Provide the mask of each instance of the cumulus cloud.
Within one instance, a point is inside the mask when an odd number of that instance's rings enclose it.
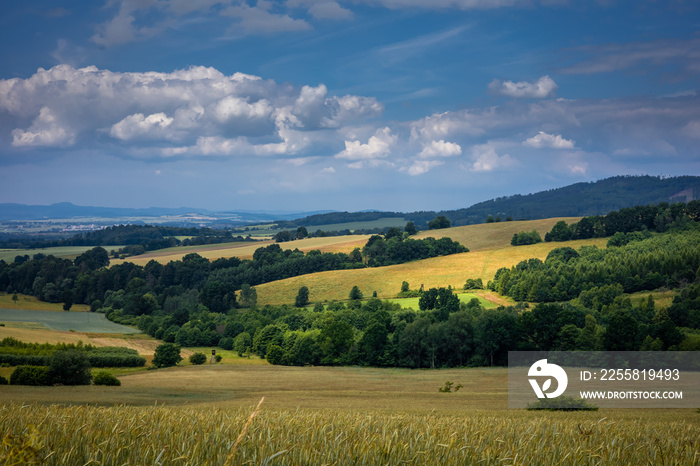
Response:
[[[294,104],[293,113],[306,127],[336,128],[348,122],[374,117],[381,115],[384,106],[374,98],[347,95],[340,97],[327,97],[327,87],[321,83],[318,87],[303,86],[299,96]]]
[[[373,98],[347,95],[340,97],[329,94],[326,86],[296,88],[242,73],[227,76],[213,68],[197,67],[165,73],[118,73],[91,67],[76,69],[67,65],[60,65],[48,70],[40,69],[28,79],[0,80],[0,115],[14,127],[12,144],[16,146],[67,146],[83,143],[99,143],[105,134],[128,147],[137,147],[138,142],[146,140],[164,145],[174,142],[181,143],[164,151],[150,151],[154,155],[232,154],[238,150],[257,155],[296,154],[311,144],[311,131],[327,128],[334,128],[380,115],[384,107]]]
[[[139,113],[128,116],[119,122],[114,124],[109,132],[111,136],[125,141],[140,137],[148,136],[153,137],[167,129],[171,125],[174,120],[163,113],[158,113],[146,116],[141,113]]]
[[[34,120],[30,128],[26,130],[16,129],[12,131],[13,140],[12,145],[17,147],[26,146],[58,146],[71,145],[74,140],[74,135],[72,131],[62,125],[50,108],[46,107],[41,107],[39,114]]]
[[[392,134],[389,126],[376,131],[375,135],[371,136],[365,145],[359,141],[345,141],[345,150],[335,155],[335,158],[359,161],[366,160],[371,160],[383,158],[390,155],[392,146],[396,144],[398,137]],[[357,168],[362,165],[355,164],[353,168]]]
[[[507,154],[500,156],[496,152],[495,148],[488,144],[475,146],[472,148],[474,161],[471,167],[471,171],[476,172],[489,172],[499,170],[503,170],[521,165],[518,161]]]
[[[573,149],[575,145],[574,141],[565,139],[560,135],[551,135],[541,130],[537,135],[527,139],[522,144],[534,148],[568,149]]]
[[[437,141],[433,140],[428,144],[424,146],[422,150],[418,155],[419,158],[425,158],[448,157],[461,155],[462,151],[461,146],[458,144],[441,140]]]
[[[534,83],[528,82],[501,81],[495,78],[489,85],[489,90],[496,94],[519,98],[542,98],[551,97],[558,87],[554,80],[547,76],[543,76]]]
[[[483,126],[485,122],[484,115],[467,110],[456,112],[448,112],[436,114],[429,116],[411,123],[411,140],[428,140],[443,139],[446,137],[457,134],[461,135],[478,136],[485,133],[485,129]]]
[[[416,176],[424,174],[434,167],[442,165],[444,162],[440,160],[416,160],[409,166],[407,170],[408,174],[412,176]]]

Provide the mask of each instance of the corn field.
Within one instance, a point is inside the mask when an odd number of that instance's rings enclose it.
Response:
[[[550,413],[518,411],[472,411],[452,415],[310,410],[255,410],[229,409],[211,406],[139,407],[124,406],[110,407],[11,404],[0,407],[0,464],[114,465],[133,464],[255,464],[405,464],[428,465],[461,464],[514,465],[569,464],[575,465],[633,464],[700,465],[700,413],[690,410],[671,412],[617,412],[605,416],[602,411],[591,413]]]

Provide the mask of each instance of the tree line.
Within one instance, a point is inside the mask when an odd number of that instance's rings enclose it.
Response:
[[[625,208],[600,216],[583,217],[579,222],[567,225],[565,221],[560,221],[555,224],[550,232],[545,235],[545,242],[555,241],[559,242],[600,237],[608,237],[618,234],[622,235],[633,233],[637,235],[646,232],[652,232],[663,233],[674,227],[680,227],[689,222],[700,222],[700,201],[692,201],[687,203],[683,203],[650,205]]]
[[[3,242],[0,246],[8,248],[19,248],[23,249],[46,248],[65,246],[93,246],[124,245],[125,247],[122,253],[128,253],[136,247],[142,252],[177,246],[184,246],[222,243],[227,242],[249,241],[250,237],[232,236],[231,231],[208,228],[198,228],[194,227],[186,228],[180,227],[145,225],[132,225],[117,225],[94,231],[76,234],[69,238],[48,241],[34,238],[15,238]],[[181,236],[190,237],[181,240],[176,237]]]
[[[298,250],[283,250],[277,243],[256,249],[251,260],[241,260],[237,258],[221,258],[212,262],[194,253],[164,265],[152,260],[143,267],[127,262],[107,268],[109,258],[105,249],[97,247],[82,254],[73,261],[39,254],[28,260],[20,256],[10,265],[0,260],[0,289],[10,293],[24,293],[49,302],[80,303],[89,304],[94,308],[108,307],[133,316],[148,314],[164,307],[169,297],[188,303],[193,300],[214,312],[226,312],[237,305],[235,290],[296,276],[324,271],[348,269],[402,262],[466,251],[464,247],[448,239],[412,240],[399,236],[387,239],[378,235],[369,239],[365,254],[358,247],[350,253],[325,253],[315,250],[304,253]]]

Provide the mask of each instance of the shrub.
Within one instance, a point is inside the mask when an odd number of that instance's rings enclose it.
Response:
[[[295,307],[302,307],[306,306],[309,302],[309,291],[308,287],[304,286],[302,286],[299,290],[295,300]]]
[[[528,245],[538,243],[543,241],[539,234],[535,229],[530,232],[522,231],[513,235],[513,237],[511,241],[511,245],[515,246],[524,245]]]
[[[49,376],[49,368],[42,366],[28,366],[24,365],[22,366],[18,366],[13,372],[10,377],[10,384],[15,385],[46,386],[51,385],[51,380]]]
[[[49,376],[52,383],[67,385],[88,385],[92,382],[91,366],[87,355],[84,351],[70,350],[64,351],[57,351],[52,354],[49,361]]]
[[[218,354],[216,355],[215,356],[215,360],[218,364],[219,361],[220,363],[222,359],[222,355]]]
[[[0,385],[6,385],[8,384],[8,380],[5,377],[1,376],[0,377]]]
[[[96,354],[91,352],[88,353],[89,361],[92,367],[142,367],[146,364],[146,359],[138,355],[116,354]]]
[[[483,282],[481,278],[476,278],[478,279],[467,279],[465,284],[464,286],[464,290],[479,289],[484,289],[484,287]]]
[[[121,381],[108,371],[99,371],[94,375],[93,380],[94,385],[117,386],[121,386]]]
[[[183,359],[180,355],[180,346],[173,343],[163,343],[156,348],[153,360],[153,365],[157,367],[169,367],[177,365]]]
[[[349,295],[349,299],[354,300],[360,300],[363,298],[363,294],[360,290],[358,286],[354,286],[351,290]]]
[[[189,362],[194,365],[199,365],[204,364],[207,360],[207,356],[203,353],[193,353],[189,358]]]
[[[564,411],[574,411],[578,410],[591,411],[597,411],[599,407],[588,403],[582,399],[574,399],[573,397],[563,396],[556,398],[541,399],[533,403],[528,404],[526,410],[533,410]]]
[[[225,337],[220,339],[218,346],[223,349],[226,350],[232,350],[234,345],[234,339],[231,337]]]
[[[267,351],[266,358],[269,363],[277,365],[283,364],[285,352],[279,345],[270,345]]]

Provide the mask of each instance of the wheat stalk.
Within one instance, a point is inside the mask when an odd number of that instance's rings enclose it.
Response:
[[[236,441],[233,446],[230,454],[225,464],[230,465],[233,458],[237,450],[238,446],[243,439],[251,423],[258,413],[264,400],[264,395],[244,426]]]

